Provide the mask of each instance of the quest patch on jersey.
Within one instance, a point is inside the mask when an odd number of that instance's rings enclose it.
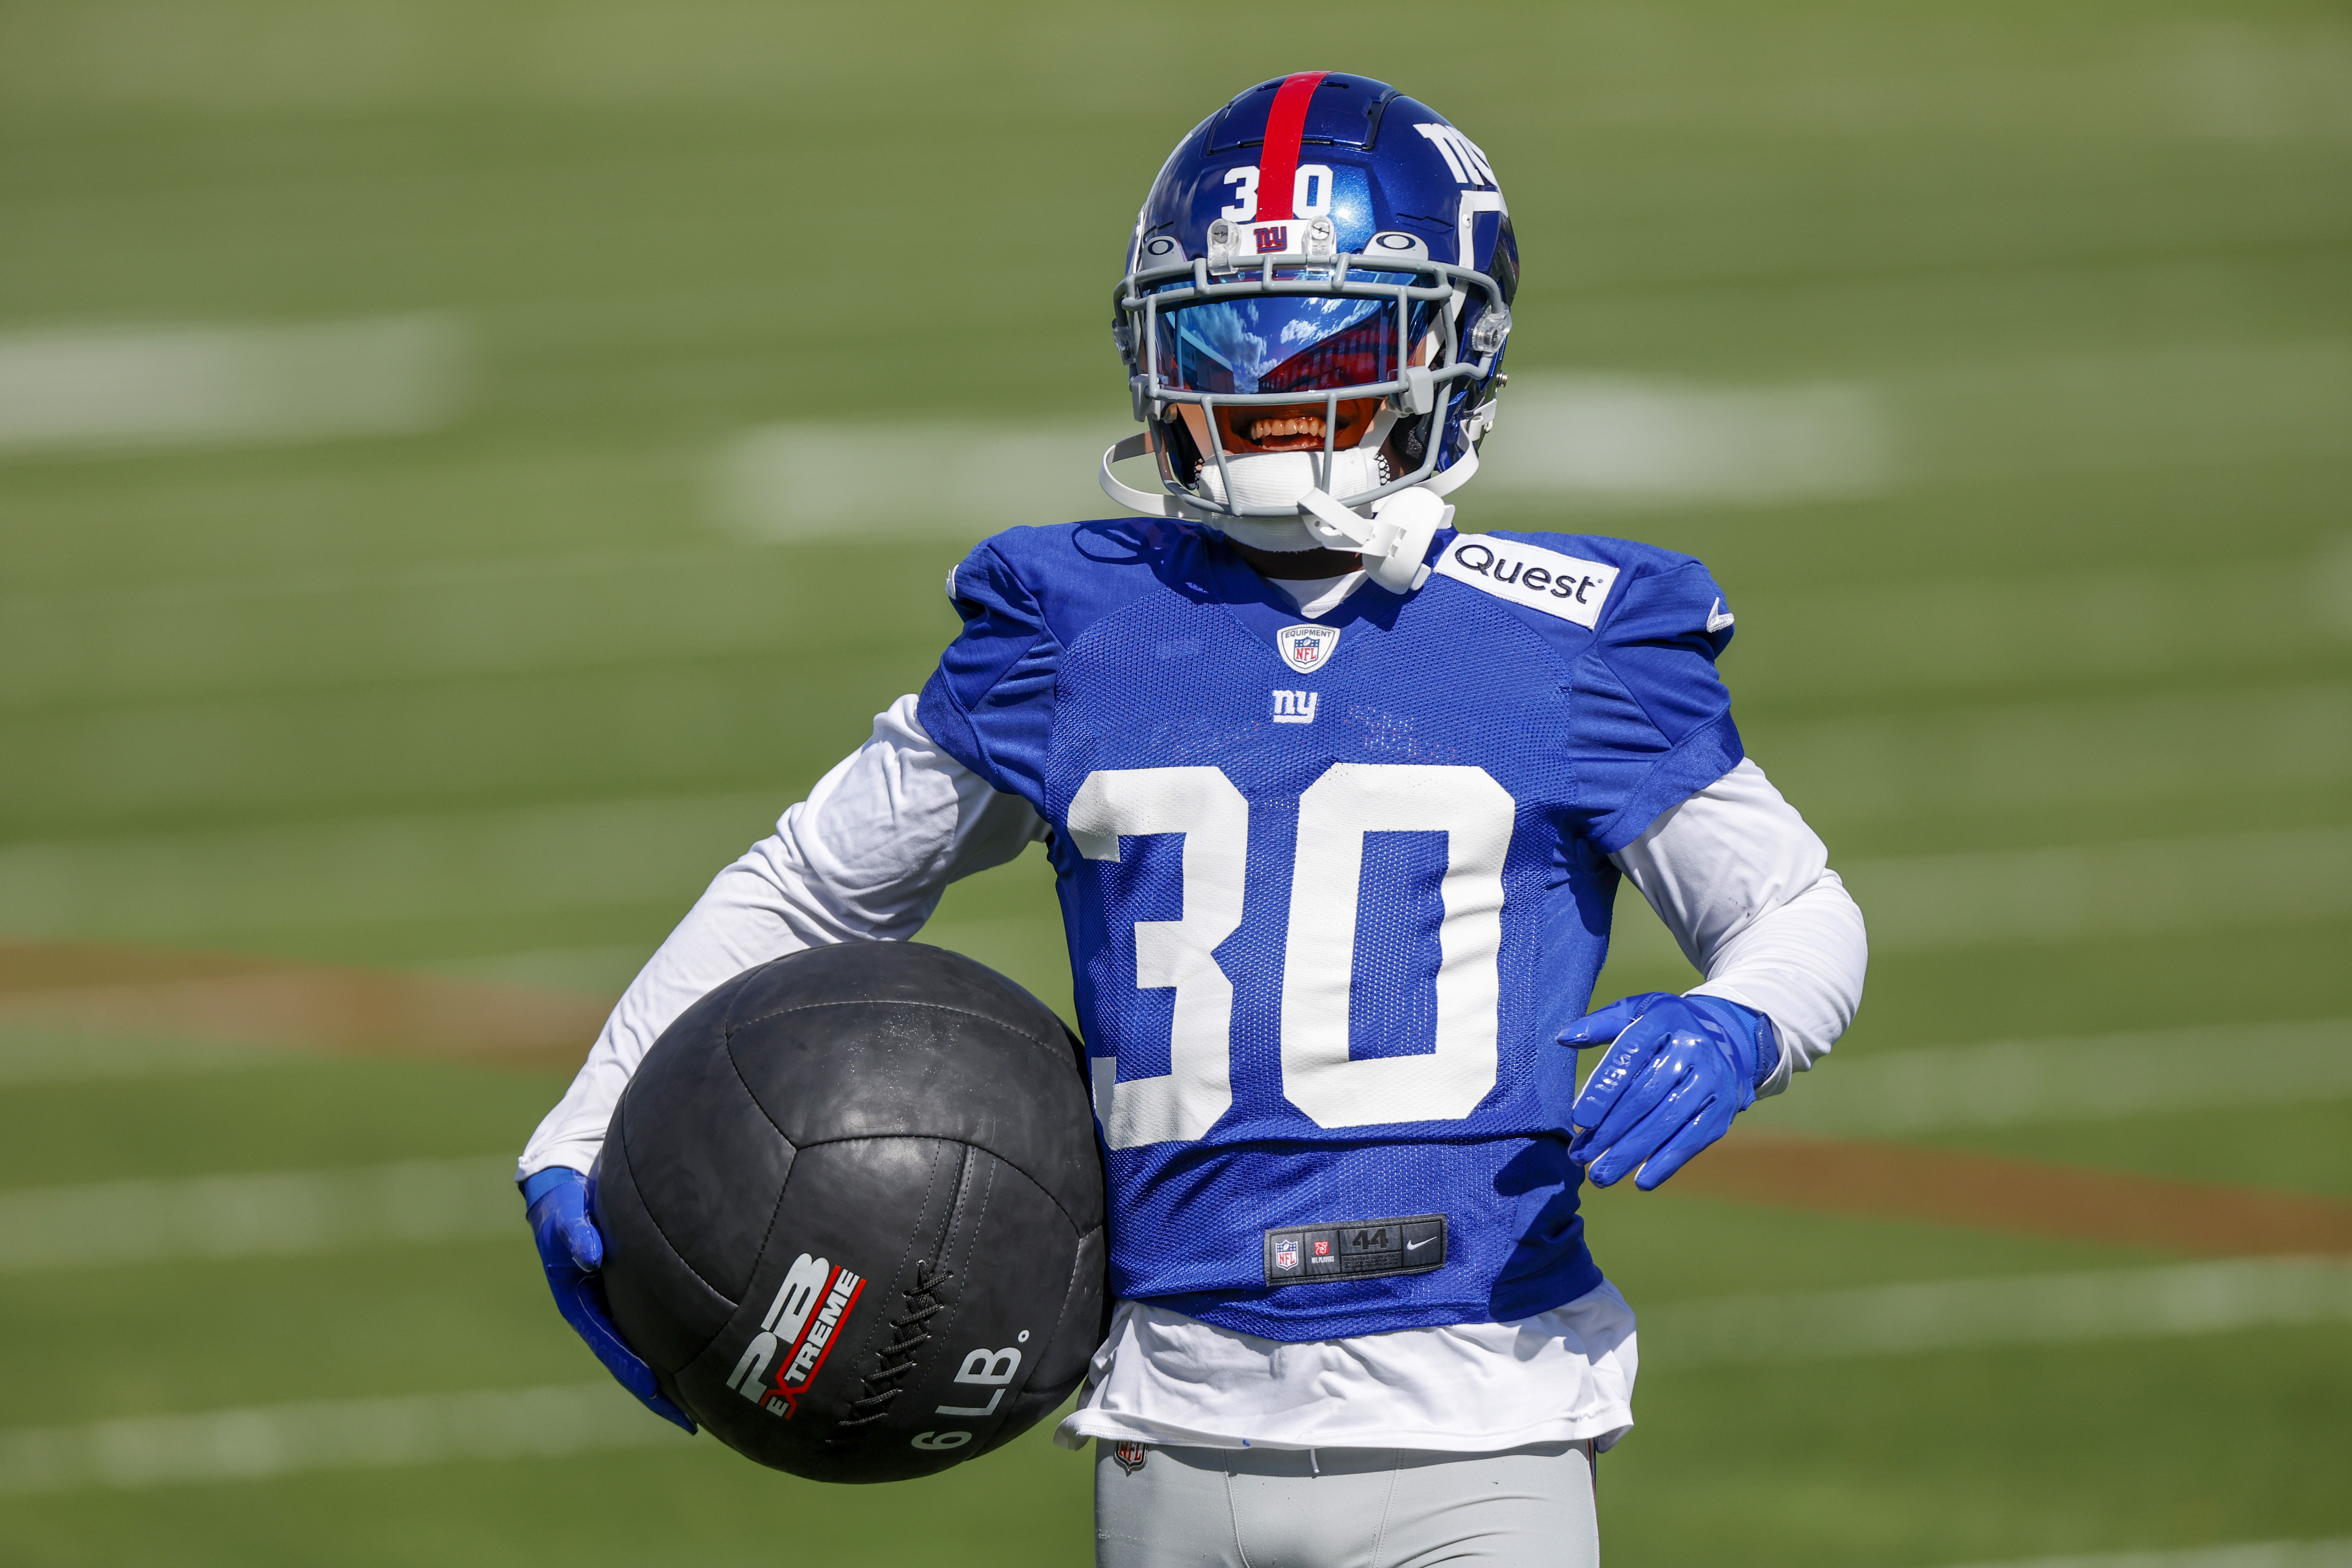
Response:
[[[1305,1226],[1272,1227],[1264,1232],[1265,1282],[1271,1287],[1429,1272],[1444,1265],[1447,1249],[1445,1216],[1440,1214],[1356,1222],[1320,1222]]]
[[[1435,573],[1496,596],[1589,627],[1594,627],[1619,571],[1616,567],[1526,544],[1479,535],[1464,535],[1456,539],[1432,570]]]

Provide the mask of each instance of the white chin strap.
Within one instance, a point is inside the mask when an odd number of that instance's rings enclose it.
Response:
[[[1449,524],[1456,510],[1425,487],[1416,487],[1374,500],[1369,520],[1319,490],[1310,489],[1297,501],[1306,516],[1302,524],[1322,548],[1355,552],[1362,557],[1369,578],[1379,586],[1400,595],[1416,588],[1428,574],[1423,562],[1436,531]]]
[[[1428,573],[1423,563],[1435,532],[1449,524],[1456,510],[1439,498],[1469,479],[1478,466],[1475,449],[1426,483],[1375,500],[1366,515],[1349,509],[1315,483],[1316,454],[1308,452],[1255,454],[1225,458],[1238,505],[1297,507],[1300,515],[1289,518],[1202,517],[1201,521],[1242,545],[1285,554],[1328,549],[1360,554],[1372,582],[1400,595],[1418,587]],[[1177,515],[1172,499],[1134,490],[1114,478],[1111,463],[1142,456],[1150,450],[1148,437],[1129,437],[1105,452],[1099,477],[1101,487],[1114,500],[1150,515]],[[1331,489],[1340,494],[1363,493],[1390,481],[1388,463],[1377,447],[1365,446],[1331,454]],[[1213,462],[1202,465],[1196,480],[1203,496],[1224,502],[1223,475]]]

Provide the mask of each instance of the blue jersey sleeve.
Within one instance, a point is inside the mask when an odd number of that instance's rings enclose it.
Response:
[[[1604,854],[1612,854],[1640,835],[1657,816],[1727,773],[1745,755],[1716,661],[1732,636],[1732,619],[1720,589],[1700,562],[1646,551],[1647,559],[1630,561],[1589,646],[1574,664],[1570,744],[1590,837]]]
[[[1042,808],[1053,696],[1062,649],[1038,600],[992,539],[974,549],[948,578],[948,592],[963,625],[919,698],[919,719],[936,743],[1002,792],[1019,795]]]

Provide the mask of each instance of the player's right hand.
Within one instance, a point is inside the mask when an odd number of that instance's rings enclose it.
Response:
[[[655,1413],[693,1434],[698,1428],[693,1419],[661,1394],[652,1368],[627,1346],[610,1320],[595,1274],[604,1261],[604,1241],[588,1209],[588,1182],[580,1173],[564,1167],[551,1167],[534,1173],[520,1184],[527,1215],[559,1311],[621,1384]]]
[[[1586,1165],[1587,1179],[1603,1188],[1632,1173],[1640,1190],[1652,1191],[1727,1131],[1736,1114],[1748,1108],[1778,1064],[1779,1043],[1767,1015],[1717,996],[1647,993],[1626,997],[1584,1016],[1560,1040],[1569,1047],[1611,1046],[1573,1103],[1570,1158]]]

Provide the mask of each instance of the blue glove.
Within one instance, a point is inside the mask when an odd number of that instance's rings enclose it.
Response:
[[[1574,1131],[1570,1156],[1587,1165],[1587,1177],[1605,1188],[1633,1172],[1639,1189],[1652,1191],[1727,1131],[1735,1115],[1754,1104],[1756,1089],[1778,1068],[1779,1045],[1769,1018],[1754,1009],[1714,996],[1647,993],[1626,997],[1588,1015],[1561,1037],[1561,1045],[1580,1047],[1615,1043],[1587,1081],[1571,1110]]]
[[[552,1166],[533,1174],[521,1184],[528,1218],[559,1311],[620,1384],[655,1413],[693,1434],[698,1428],[690,1417],[661,1394],[653,1370],[625,1344],[610,1320],[595,1274],[604,1260],[604,1242],[588,1208],[589,1189],[586,1180],[578,1171]]]

